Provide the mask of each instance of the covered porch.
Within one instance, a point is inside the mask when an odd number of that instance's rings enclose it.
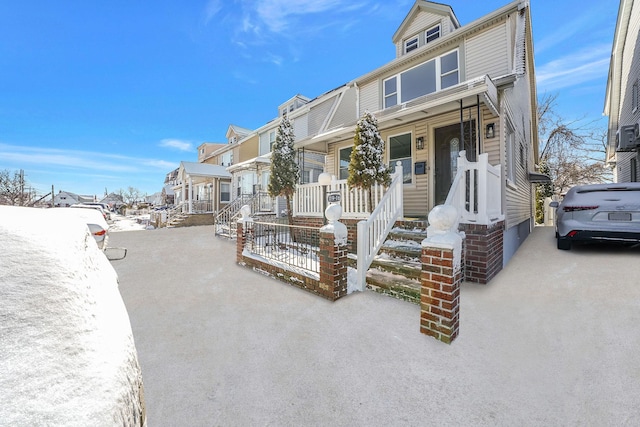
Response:
[[[177,184],[173,188],[175,199],[174,204],[180,207],[181,212],[190,214],[199,213],[210,213],[220,209],[230,202],[231,174],[222,166],[203,163],[189,162],[182,161],[178,170]]]

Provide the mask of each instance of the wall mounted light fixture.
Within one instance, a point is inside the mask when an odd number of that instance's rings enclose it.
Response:
[[[416,140],[416,148],[417,150],[421,150],[424,149],[424,137],[418,137]]]
[[[495,123],[490,123],[486,125],[485,134],[486,139],[494,138],[495,136]]]

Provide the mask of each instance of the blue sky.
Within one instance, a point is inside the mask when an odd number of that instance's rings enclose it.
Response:
[[[133,186],[149,194],[161,190],[165,174],[178,166],[180,160],[197,161],[196,147],[203,142],[224,142],[229,123],[254,130],[277,116],[277,106],[297,93],[313,98],[391,61],[396,53],[390,39],[415,1],[411,0],[362,1],[356,0],[186,0],[88,2],[79,0],[42,1],[28,0],[0,2],[0,170],[24,169],[27,181],[40,193],[62,190],[97,195]],[[588,0],[531,0],[538,93],[558,93],[558,110],[565,118],[586,118],[607,127],[602,111],[612,41],[619,2]],[[451,5],[462,26],[508,3],[504,0],[450,0]]]

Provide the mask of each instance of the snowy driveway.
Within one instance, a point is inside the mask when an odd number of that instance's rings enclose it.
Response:
[[[129,312],[144,377],[149,426],[274,425],[383,425],[634,425],[640,417],[640,250],[586,247],[565,251],[556,251],[552,228],[537,228],[509,264],[488,286],[462,284],[460,337],[449,346],[419,333],[419,306],[370,292],[356,293],[332,303],[235,265],[235,244],[214,238],[211,226],[112,233],[110,245],[129,247],[127,258],[113,263],[120,277],[120,289]]]

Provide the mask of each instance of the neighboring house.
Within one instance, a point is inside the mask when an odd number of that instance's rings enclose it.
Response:
[[[71,192],[63,191],[59,191],[59,193],[54,196],[54,207],[68,207],[74,204],[91,202],[95,202],[95,196],[79,195]]]
[[[198,162],[205,163],[208,158],[211,157],[212,153],[218,149],[223,147],[227,144],[219,143],[212,143],[206,142],[197,147],[198,153]]]
[[[605,100],[604,114],[608,116],[608,124],[607,163],[613,166],[614,182],[636,182],[640,173],[640,157],[639,153],[640,143],[640,93],[639,89],[640,75],[640,4],[632,0],[621,0],[615,30]]]
[[[230,189],[231,174],[223,166],[204,163],[182,161],[178,169],[175,185],[172,187],[174,192],[175,204],[185,204],[184,212],[191,213],[201,213],[217,211],[231,200]]]
[[[121,195],[119,195],[115,193],[110,193],[98,202],[106,204],[113,210],[118,210],[121,206],[125,205],[125,203]]]

